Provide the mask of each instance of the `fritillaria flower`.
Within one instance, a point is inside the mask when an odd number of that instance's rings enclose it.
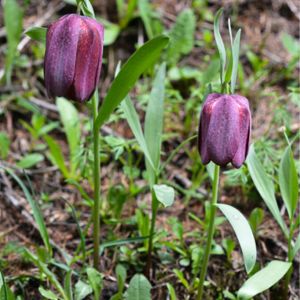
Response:
[[[49,26],[46,38],[46,50],[44,66],[45,80],[46,89],[49,97],[61,96],[76,101],[83,102],[90,99],[98,84],[102,62],[104,31],[103,26],[92,18],[87,17],[74,14],[69,14],[61,18]]]
[[[212,93],[208,95],[201,111],[198,138],[198,146],[203,164],[207,164],[211,161],[220,166],[224,166],[231,162],[234,167],[239,168],[245,160],[248,152],[251,127],[251,114],[248,101],[245,97],[236,94],[230,95]]]

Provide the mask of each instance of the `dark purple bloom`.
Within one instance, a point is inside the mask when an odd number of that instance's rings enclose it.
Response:
[[[84,102],[90,98],[98,85],[102,62],[104,30],[101,24],[91,18],[74,14],[69,14],[61,18],[49,26],[46,39],[46,50],[44,66],[45,80],[46,89],[49,97],[62,96],[69,99]]]
[[[231,162],[234,167],[239,168],[245,160],[248,152],[251,127],[251,114],[248,101],[245,97],[238,95],[209,94],[206,99],[201,112],[198,136],[198,144],[199,150],[203,164],[206,164],[212,161],[217,165],[224,166]]]

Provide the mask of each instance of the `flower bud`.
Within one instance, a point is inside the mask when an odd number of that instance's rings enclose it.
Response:
[[[251,127],[251,114],[248,101],[245,97],[238,95],[209,94],[205,101],[200,115],[200,119],[198,137],[198,147],[203,164],[207,164],[211,161],[220,166],[224,166],[231,162],[234,167],[239,168],[245,160],[248,152]]]
[[[46,50],[44,66],[45,82],[46,89],[49,97],[61,96],[73,100],[83,102],[90,99],[98,84],[101,69],[102,61],[104,30],[101,24],[91,18],[74,14],[69,14],[61,18],[57,21],[51,24],[48,29],[46,39]]]

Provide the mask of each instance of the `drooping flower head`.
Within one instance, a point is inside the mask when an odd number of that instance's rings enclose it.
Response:
[[[49,26],[46,38],[46,50],[44,66],[45,80],[46,89],[49,97],[62,96],[71,100],[83,102],[90,99],[98,84],[101,70],[104,34],[104,27],[99,23],[91,18],[74,14],[69,14],[61,18]]]
[[[229,95],[213,93],[207,96],[200,115],[200,119],[198,137],[198,147],[203,164],[206,164],[212,161],[217,165],[224,166],[231,162],[234,167],[239,168],[245,160],[248,152],[251,128],[251,114],[248,101],[245,97],[235,94]]]

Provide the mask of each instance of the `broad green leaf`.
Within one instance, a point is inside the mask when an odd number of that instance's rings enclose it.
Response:
[[[158,201],[164,205],[165,207],[170,206],[173,204],[175,196],[175,192],[173,188],[173,187],[168,186],[163,184],[164,185],[154,185],[153,188]]]
[[[46,43],[46,40],[47,28],[43,27],[32,27],[25,31],[25,34],[29,36],[30,38],[34,40],[42,43]]]
[[[55,274],[48,269],[47,265],[40,260],[37,256],[27,249],[25,249],[25,251],[27,255],[34,264],[39,268],[40,272],[46,276],[46,277],[56,289],[60,294],[64,300],[69,300],[66,294],[65,293],[63,288],[59,282]]]
[[[148,104],[145,119],[145,123],[144,128],[146,144],[150,154],[152,161],[154,165],[154,170],[155,172],[159,171],[160,163],[161,145],[163,129],[164,102],[165,92],[165,76],[166,66],[164,62],[160,67],[153,82],[153,85]],[[153,185],[155,180],[155,175],[152,171],[154,171],[148,167],[150,177],[151,185]]]
[[[84,299],[93,292],[93,290],[91,286],[80,280],[75,284],[75,300],[82,300]]]
[[[50,290],[45,290],[41,285],[38,290],[39,290],[40,293],[44,298],[52,300],[58,300],[58,297]]]
[[[169,35],[170,37],[170,42],[168,50],[168,60],[172,63],[176,63],[182,54],[187,54],[193,49],[194,43],[194,36],[195,32],[196,20],[194,13],[192,9],[184,9],[177,17],[174,25],[170,31]]]
[[[150,292],[152,287],[151,286],[150,282],[148,280],[144,275],[140,274],[136,274],[130,281],[126,296],[126,300],[151,300],[151,296]]]
[[[8,46],[7,52],[5,60],[5,70],[6,82],[10,85],[12,68],[17,50],[18,43],[21,37],[22,29],[23,16],[23,12],[21,8],[16,0],[6,0],[2,2],[3,8],[3,14]]]
[[[255,240],[251,229],[249,224],[244,216],[235,208],[229,205],[225,204],[217,204],[217,206],[222,212],[225,216],[233,228],[238,240],[241,247],[244,259],[244,262],[247,273],[250,273],[254,266],[256,261],[256,257],[257,253]]]
[[[268,289],[279,281],[287,272],[291,266],[291,263],[273,260],[267,266],[256,273],[245,282],[238,292],[238,299],[250,299],[256,295]]]
[[[42,213],[38,204],[32,197],[32,196],[22,181],[13,171],[9,169],[5,169],[6,172],[16,181],[23,191],[28,202],[32,210],[33,215],[38,229],[48,253],[51,255],[52,251],[48,233],[45,224]]]
[[[220,61],[221,69],[220,67],[221,74],[221,78],[222,84],[224,81],[225,74],[226,60],[226,51],[220,32],[220,28],[219,22],[220,24],[220,18],[223,12],[223,9],[220,9],[217,13],[214,22],[214,35],[217,46],[219,53],[220,57]]]
[[[254,183],[256,188],[275,219],[280,226],[285,235],[288,236],[287,229],[279,210],[276,200],[275,196],[274,183],[270,180],[263,167],[256,155],[255,150],[253,145],[251,145],[248,156],[246,161],[248,168],[249,172]]]
[[[292,151],[290,145],[286,148],[281,160],[279,168],[279,183],[281,194],[289,215],[290,221],[293,217],[297,206],[299,193],[298,195],[298,177],[295,163]]]
[[[292,259],[295,257],[300,249],[300,233],[299,233],[295,243],[292,250]]]
[[[127,121],[136,139],[144,153],[152,168],[154,168],[154,164],[152,160],[152,158],[149,152],[147,144],[143,133],[139,119],[137,113],[129,96],[128,95],[122,103],[121,102],[121,107],[123,111]]]
[[[77,155],[79,151],[80,140],[81,136],[80,125],[80,121],[78,113],[74,105],[69,101],[63,98],[57,98],[56,103],[64,129],[65,133],[67,137],[70,153],[71,169],[71,174],[74,174],[76,170],[76,165]]]
[[[119,104],[127,95],[143,72],[145,72],[148,68],[154,64],[159,57],[163,48],[167,45],[168,41],[168,37],[161,35],[151,40],[146,43],[135,52],[123,66],[118,74],[114,80],[104,100],[95,123],[96,128],[100,129],[101,125],[105,123],[109,118],[111,114],[114,110]]]
[[[231,93],[233,94],[235,90],[235,88],[237,77],[238,68],[239,60],[240,39],[241,33],[241,29],[239,29],[235,37],[232,47],[232,64],[231,83]]]
[[[69,178],[70,176],[69,172],[65,164],[65,160],[61,149],[58,143],[53,139],[49,136],[45,136],[44,138],[46,142],[48,145],[50,151],[49,156],[49,158],[53,164],[57,166],[60,170],[64,176],[65,178]]]
[[[19,168],[26,169],[30,168],[34,166],[40,162],[44,160],[44,156],[42,154],[36,153],[31,153],[33,154],[29,154],[24,157],[16,164]]]
[[[86,272],[88,276],[88,280],[94,292],[94,295],[95,299],[100,299],[101,292],[102,286],[102,274],[97,271],[96,269],[90,267],[88,268],[87,268]]]

